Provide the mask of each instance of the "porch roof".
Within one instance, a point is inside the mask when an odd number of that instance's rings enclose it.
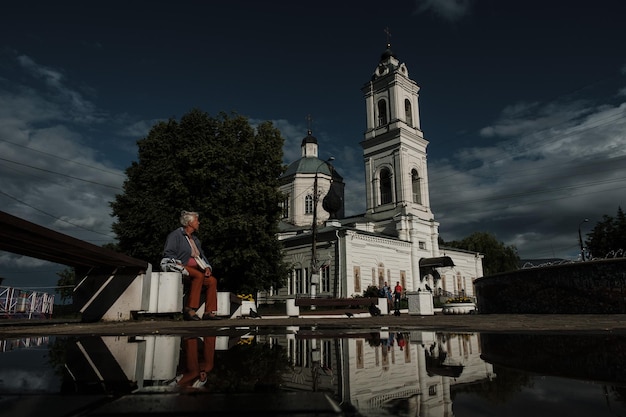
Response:
[[[448,256],[441,256],[443,257],[422,258],[419,262],[419,267],[454,267],[455,265],[452,259]]]

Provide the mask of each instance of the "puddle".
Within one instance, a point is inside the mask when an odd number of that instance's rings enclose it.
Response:
[[[457,416],[613,416],[626,415],[626,336],[590,334],[570,335],[461,333],[380,330],[318,331],[314,328],[289,327],[269,329],[248,328],[226,329],[190,337],[155,335],[137,337],[113,336],[40,337],[0,340],[0,415],[92,416],[117,415],[203,415],[284,414],[304,416]]]

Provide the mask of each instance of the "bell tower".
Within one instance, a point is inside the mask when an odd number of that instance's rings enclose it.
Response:
[[[406,65],[398,60],[389,42],[369,82],[362,87],[366,106],[366,128],[364,139],[361,143],[364,153],[366,189],[366,215],[375,221],[391,218],[399,214],[413,213],[428,220],[433,218],[430,208],[429,198],[426,149],[428,144],[420,128],[419,103],[419,87],[416,82],[410,79]]]

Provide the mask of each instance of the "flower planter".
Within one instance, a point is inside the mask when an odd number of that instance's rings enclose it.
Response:
[[[473,312],[476,308],[475,304],[471,302],[466,303],[447,303],[443,305],[442,310],[443,314],[469,314]]]

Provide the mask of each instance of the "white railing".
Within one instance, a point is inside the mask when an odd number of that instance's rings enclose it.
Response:
[[[0,287],[0,318],[25,318],[29,319],[36,318],[52,318],[54,303],[54,295],[43,292],[23,290],[10,287]]]
[[[16,339],[10,339],[0,340],[0,353],[5,352],[11,351],[19,349],[25,349],[42,346],[47,346],[49,343],[49,336],[39,336],[37,337],[31,337]]]

